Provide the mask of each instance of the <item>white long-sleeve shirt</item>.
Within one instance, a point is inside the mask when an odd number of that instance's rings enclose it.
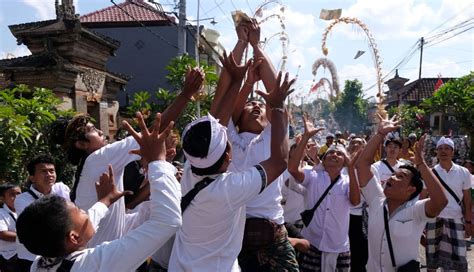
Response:
[[[103,172],[108,172],[108,165],[111,164],[113,169],[116,185],[118,190],[123,191],[123,181],[124,167],[129,163],[141,157],[128,153],[131,150],[140,148],[132,136],[124,139],[105,146],[90,154],[85,161],[80,177],[76,193],[75,205],[84,210],[88,210],[98,201],[95,184],[99,179]],[[125,199],[121,198],[109,207],[109,213],[100,222],[97,232],[87,246],[93,247],[107,241],[111,241],[122,237],[126,232],[126,212],[124,200]]]
[[[134,271],[149,256],[158,248],[162,246],[177,230],[181,225],[181,213],[180,204],[181,194],[179,184],[174,176],[174,167],[170,164],[164,161],[154,161],[149,164],[148,169],[148,176],[150,183],[151,196],[150,219],[140,226],[131,231],[121,238],[110,242],[105,242],[98,246],[70,254],[66,259],[70,259],[77,256],[70,272],[89,271],[104,271],[125,272]],[[56,271],[60,263],[49,269],[38,267],[41,259],[39,258],[33,263],[31,271],[35,272]]]

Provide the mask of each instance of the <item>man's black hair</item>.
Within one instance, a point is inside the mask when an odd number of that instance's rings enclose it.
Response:
[[[33,176],[35,173],[35,168],[37,164],[43,163],[47,164],[51,164],[55,165],[55,162],[52,156],[48,154],[39,154],[30,161],[27,166],[27,170],[30,176]]]
[[[422,181],[420,172],[412,165],[410,164],[404,164],[399,167],[399,169],[405,169],[409,170],[412,174],[412,177],[410,181],[410,184],[416,188],[416,191],[410,196],[409,200],[411,200],[413,199],[420,194],[423,188],[423,181]]]
[[[3,183],[5,184],[0,184],[0,196],[4,196],[5,192],[10,189],[17,187],[18,187],[20,186],[15,184],[9,183]]]
[[[68,209],[66,200],[59,196],[53,195],[49,195],[35,201],[24,209],[17,219],[16,229],[19,241],[25,246],[27,250],[34,254],[46,257],[61,257],[66,255],[65,242],[67,236],[69,232],[73,227],[72,221]]]
[[[209,121],[205,121],[196,124],[189,129],[183,137],[183,149],[190,155],[194,157],[203,158],[208,155],[212,134],[211,136],[211,124]],[[221,167],[224,162],[226,152],[224,152],[218,160],[212,166],[205,168],[198,168],[191,165],[191,169],[194,174],[201,176],[216,174]],[[227,142],[226,151],[230,150],[230,146]]]
[[[401,147],[402,149],[402,141],[398,138],[389,138],[389,139],[385,141],[384,145],[385,147],[388,146],[389,143],[393,143],[398,145],[400,149]]]

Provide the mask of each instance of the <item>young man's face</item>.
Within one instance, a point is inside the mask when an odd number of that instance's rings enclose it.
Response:
[[[107,140],[102,131],[96,128],[92,123],[88,123],[86,129],[86,138],[88,141],[88,145],[85,151],[89,154],[101,148],[107,144]]]
[[[35,169],[34,174],[29,177],[29,178],[33,185],[35,189],[44,194],[50,194],[52,187],[56,181],[55,165],[50,163],[39,163],[35,165]]]
[[[400,146],[397,144],[393,142],[389,142],[386,146],[385,149],[387,156],[387,158],[394,159],[396,159],[397,158],[400,151]]]
[[[249,132],[253,133],[258,134],[267,126],[268,122],[266,115],[266,108],[265,104],[259,101],[253,100],[255,101],[250,101],[246,103],[244,107],[238,124],[240,132]]]
[[[14,187],[5,191],[3,195],[3,200],[6,205],[12,210],[14,210],[14,202],[16,198],[17,195],[21,194],[21,190],[20,187]]]
[[[407,169],[401,168],[394,173],[385,183],[384,193],[386,197],[391,199],[404,201],[408,200],[412,193],[416,191],[416,187],[411,185],[411,181],[413,174]]]
[[[67,203],[69,213],[72,223],[73,227],[71,231],[74,231],[77,235],[76,239],[78,242],[78,249],[86,247],[87,244],[91,239],[95,233],[95,230],[91,222],[87,213],[83,210],[79,208],[71,202],[69,200]]]
[[[331,167],[342,168],[344,165],[345,157],[343,152],[338,150],[330,150],[332,151],[328,151],[324,158],[323,163],[325,167]]]
[[[454,154],[454,150],[448,145],[442,144],[444,145],[440,145],[437,149],[437,157],[439,161],[451,161],[453,158]]]
[[[363,140],[360,138],[356,138],[356,137],[352,139],[351,140],[348,147],[347,151],[352,154],[356,153],[356,152],[362,148],[363,148]]]
[[[331,145],[333,144],[334,140],[334,138],[332,137],[327,137],[326,140],[326,145],[330,146]]]

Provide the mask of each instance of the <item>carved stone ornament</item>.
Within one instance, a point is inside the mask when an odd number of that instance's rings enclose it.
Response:
[[[80,76],[88,92],[94,93],[98,93],[103,85],[104,84],[106,75],[103,73],[97,70],[88,68],[85,68],[80,74]]]

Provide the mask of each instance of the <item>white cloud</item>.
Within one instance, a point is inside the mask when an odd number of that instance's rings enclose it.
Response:
[[[33,0],[21,0],[23,3],[32,8],[36,11],[35,16],[40,20],[47,20],[55,18],[55,2],[53,1]]]
[[[344,84],[346,80],[352,80],[357,79],[362,82],[364,91],[365,90],[376,83],[376,74],[374,66],[368,66],[364,64],[359,63],[352,65],[345,65],[338,71],[339,75],[339,82],[341,90],[344,88]],[[367,97],[376,95],[378,90],[376,86],[363,94]],[[381,87],[384,88],[384,86]]]

